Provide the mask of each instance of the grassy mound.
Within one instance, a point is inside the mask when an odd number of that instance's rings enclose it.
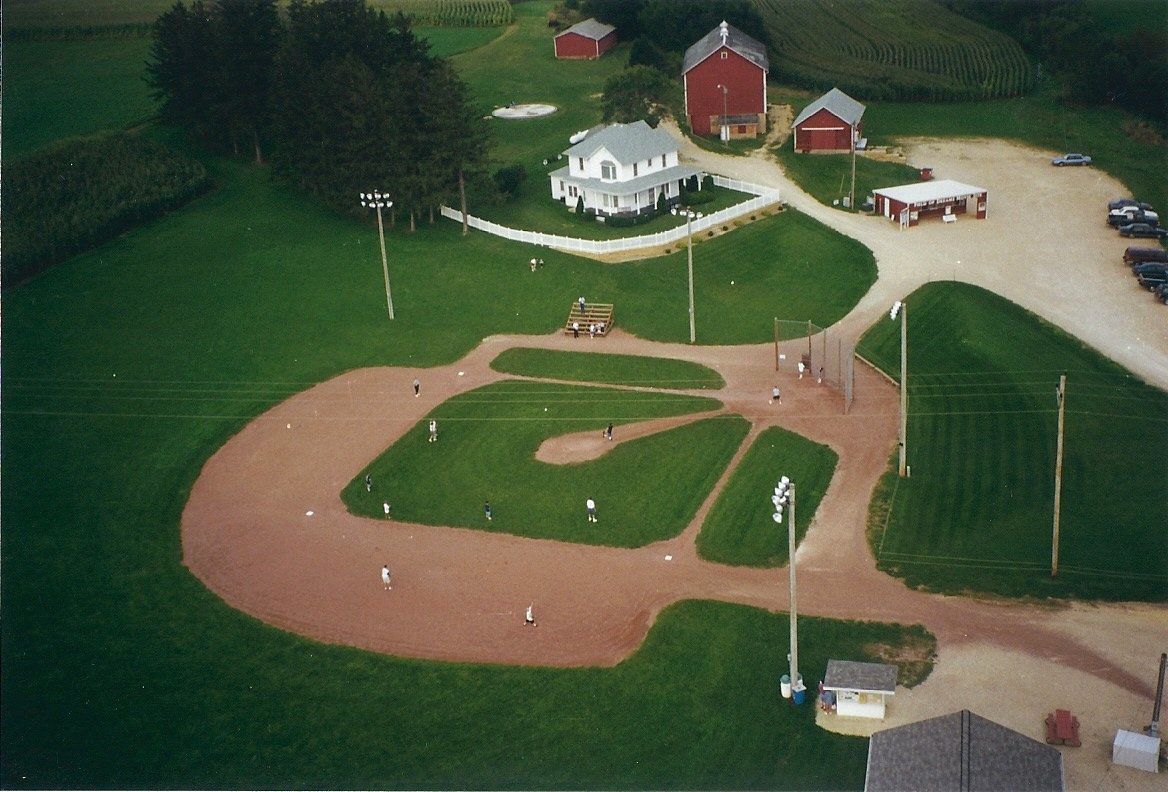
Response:
[[[875,507],[889,509],[886,528],[874,532],[873,545],[880,567],[916,585],[948,592],[971,590],[1009,595],[1067,596],[1109,599],[1168,600],[1168,534],[1164,530],[1168,493],[1160,482],[1168,448],[1168,395],[1139,381],[1115,364],[1039,318],[987,291],[961,283],[928,284],[909,296],[909,383],[908,458],[912,476],[880,487],[885,496]],[[1068,372],[1059,576],[1050,577],[1058,378]],[[893,376],[899,374],[899,326],[884,319],[865,333],[858,351]]]

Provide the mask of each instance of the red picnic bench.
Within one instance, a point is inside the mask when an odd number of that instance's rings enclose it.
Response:
[[[1070,710],[1058,709],[1053,713],[1048,715],[1045,720],[1046,728],[1046,743],[1051,744],[1063,744],[1073,747],[1080,747],[1081,743],[1079,735],[1079,720],[1071,714]]]

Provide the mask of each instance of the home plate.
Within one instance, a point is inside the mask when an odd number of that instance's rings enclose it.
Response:
[[[459,371],[458,374],[460,377],[465,375],[465,372],[463,371]]]
[[[307,512],[306,510],[305,516],[312,516],[314,515],[314,511],[312,510],[308,510]]]
[[[664,556],[664,557],[666,561],[672,561],[673,557],[670,553]]]

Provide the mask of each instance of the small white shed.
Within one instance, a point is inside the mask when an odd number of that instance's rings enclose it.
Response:
[[[1113,743],[1112,762],[1116,764],[1152,772],[1158,772],[1158,764],[1161,742],[1160,738],[1120,729],[1118,730]]]
[[[894,694],[899,667],[894,665],[829,659],[822,688],[836,693],[836,712],[839,716],[884,719],[886,698]]]

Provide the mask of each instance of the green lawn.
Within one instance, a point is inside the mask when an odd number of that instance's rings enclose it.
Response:
[[[439,442],[429,443],[425,419],[358,475],[345,489],[342,496],[352,512],[367,516],[381,516],[383,500],[392,503],[396,519],[432,524],[457,526],[584,543],[636,547],[678,534],[690,520],[747,433],[747,422],[738,416],[717,416],[617,445],[598,460],[567,465],[553,465],[536,461],[533,454],[543,440],[565,433],[602,430],[610,421],[618,424],[715,409],[719,403],[712,399],[543,383],[503,381],[448,400],[427,417],[438,421]],[[589,497],[597,502],[599,522],[586,522],[584,504]],[[494,520],[484,518],[483,504],[490,500]],[[364,474],[372,474],[373,492],[365,492]]]
[[[851,190],[851,154],[803,154],[794,151],[790,138],[783,146],[775,151],[785,173],[814,197],[824,204],[831,205],[833,201],[839,201],[842,210],[843,199],[849,195]],[[873,190],[919,181],[919,170],[899,163],[874,160],[860,154],[856,158],[856,170],[855,193],[857,206],[861,205]]]
[[[701,557],[720,563],[766,567],[786,565],[788,558],[788,524],[777,525],[772,518],[773,509],[770,499],[779,476],[786,475],[796,484],[796,542],[802,539],[830,482],[839,456],[829,448],[778,427],[773,427],[761,433],[749,449],[706,518],[697,539],[697,548]]]
[[[528,173],[527,178],[513,198],[498,202],[480,202],[469,207],[470,213],[508,227],[587,239],[609,239],[636,236],[654,233],[685,225],[685,218],[665,213],[640,225],[629,227],[615,227],[575,212],[563,203],[551,197],[548,173],[565,163],[552,160],[547,168],[539,164],[537,171]],[[753,195],[715,186],[707,189],[713,193],[713,200],[693,207],[695,211],[707,214],[753,199]]]
[[[420,26],[412,28],[415,34],[429,42],[433,54],[443,57],[447,57],[481,47],[497,38],[505,31],[501,28],[487,27],[464,28],[450,27],[425,27]]]
[[[155,110],[148,86],[143,80],[144,66],[149,50],[149,38],[139,37],[67,41],[4,41],[4,70],[3,156],[16,157],[59,139],[127,126],[151,116]]]
[[[912,474],[884,491],[892,506],[886,529],[874,532],[873,542],[879,565],[915,585],[951,592],[967,589],[1009,595],[1068,596],[1108,599],[1168,599],[1168,536],[1163,529],[1168,512],[1168,491],[1162,485],[1164,460],[1168,458],[1168,394],[1147,385],[1058,329],[987,291],[963,284],[941,283],[927,285],[909,296],[909,408],[908,461]],[[1053,482],[1056,435],[1056,386],[1060,371],[1068,373],[1059,577],[1050,578]],[[899,326],[884,318],[864,335],[858,351],[894,376],[899,373]]]
[[[498,371],[522,375],[576,381],[630,386],[681,389],[721,389],[726,382],[716,371],[700,364],[679,360],[631,355],[605,354],[593,352],[569,352],[528,348],[512,348],[502,353],[492,361],[491,367]]]

